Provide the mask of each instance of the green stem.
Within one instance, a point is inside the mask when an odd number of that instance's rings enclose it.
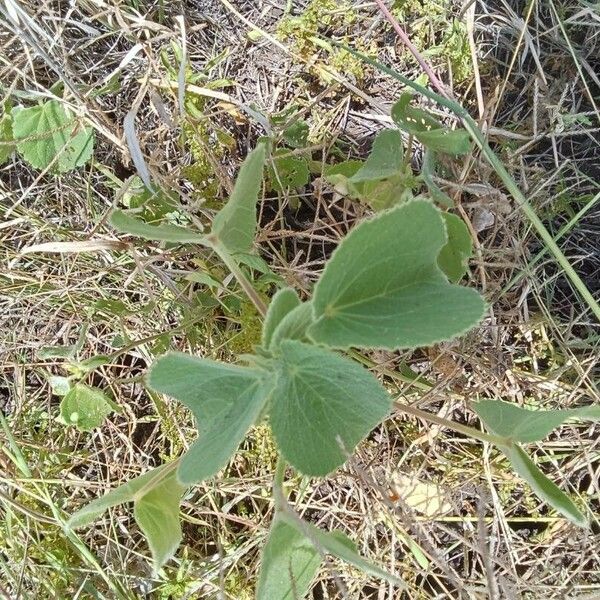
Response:
[[[228,250],[218,242],[211,244],[212,249],[216,252],[223,262],[227,267],[258,311],[263,318],[267,315],[267,306],[252,285]]]
[[[434,414],[426,412],[412,406],[395,401],[394,405],[397,410],[439,425],[453,430],[478,440],[496,445],[502,448],[509,446],[510,442],[506,438],[486,433],[471,427],[457,423]]]
[[[394,371],[381,366],[370,359],[364,356],[359,352],[355,350],[348,350],[347,354],[368,368],[373,368],[381,374],[396,380],[427,392],[435,386],[426,379],[417,373],[413,374],[403,373],[399,371]],[[410,367],[405,367],[410,371]],[[404,390],[405,394],[409,390]]]

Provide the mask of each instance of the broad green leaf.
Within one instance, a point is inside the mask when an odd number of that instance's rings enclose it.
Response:
[[[411,94],[403,94],[392,108],[392,118],[399,127],[414,136],[427,148],[431,150],[456,155],[463,155],[469,153],[471,148],[469,133],[463,129],[451,130],[445,127],[428,112],[410,106]]]
[[[153,557],[155,572],[174,555],[181,541],[182,537],[179,510],[181,499],[185,489],[177,480],[176,476],[172,476],[162,484],[153,488],[138,501],[134,503],[134,517],[146,537]]]
[[[449,213],[442,213],[445,222],[448,241],[441,250],[438,256],[438,265],[446,275],[451,282],[456,283],[463,277],[467,270],[467,262],[472,254],[472,242],[470,233],[464,221],[457,216]]]
[[[269,305],[266,317],[263,325],[262,340],[262,344],[265,349],[270,346],[272,336],[275,330],[281,321],[288,313],[301,304],[301,302],[296,292],[292,288],[288,287],[280,290],[274,295]]]
[[[306,596],[322,560],[320,555],[311,542],[297,529],[290,525],[279,517],[275,517],[268,540],[262,552],[261,568],[256,596],[257,600],[300,600]]]
[[[17,142],[17,149],[24,159],[34,167],[40,169],[45,169],[53,162],[52,171],[57,172],[66,172],[85,164],[92,156],[94,140],[94,134],[92,129],[83,125],[81,121],[66,111],[62,103],[56,100],[52,100],[30,108],[16,108],[12,110],[14,138]],[[52,162],[58,156],[57,161]]]
[[[354,187],[349,183],[349,179],[362,168],[365,162],[358,160],[349,160],[337,164],[325,166],[324,175],[325,180],[330,183],[338,194],[345,195],[351,195],[355,193]]]
[[[75,426],[82,431],[90,431],[102,424],[107,416],[114,410],[113,405],[102,391],[96,388],[92,388],[80,383],[76,383],[63,398],[60,405],[60,414],[65,424]]]
[[[306,146],[308,142],[309,128],[308,124],[302,120],[297,120],[283,131],[283,139],[291,148],[301,148]]]
[[[589,522],[569,497],[549,479],[541,472],[521,447],[514,443],[509,446],[501,447],[509,459],[514,469],[531,487],[538,496],[578,526],[583,527],[587,527]]]
[[[289,151],[283,150],[288,156],[279,157],[276,155],[273,156],[273,166],[269,165],[269,178],[272,188],[278,192],[282,193],[291,188],[298,188],[307,185],[310,179],[310,173],[307,161],[304,157],[290,156]]]
[[[4,113],[0,119],[0,166],[11,156],[15,149],[14,139],[13,135],[12,118],[9,113]]]
[[[365,162],[358,160],[350,160],[339,163],[326,166],[324,172],[324,177],[333,185],[346,181],[356,174],[363,166]],[[347,194],[347,191],[337,190],[341,193]]]
[[[429,193],[434,201],[440,205],[449,208],[454,207],[454,202],[437,184],[434,180],[436,162],[434,152],[428,149],[425,149],[421,170],[421,177],[427,187]]]
[[[378,133],[374,140],[372,149],[366,161],[357,172],[352,175],[349,179],[353,183],[385,179],[395,175],[403,168],[403,146],[402,137],[400,131],[393,129],[387,129]]]
[[[71,383],[68,377],[61,376],[54,376],[52,375],[48,377],[48,381],[51,387],[53,394],[60,396],[65,396],[71,389]]]
[[[345,534],[339,530],[335,530],[331,532],[326,532],[311,524],[304,522],[300,522],[282,512],[280,519],[310,539],[322,552],[328,553],[356,567],[366,574],[381,578],[393,584],[402,587],[406,586],[400,578],[388,572],[372,562],[360,556],[353,541]]]
[[[417,179],[413,175],[409,166],[403,171],[398,173],[386,179],[353,183],[350,179],[349,184],[354,191],[351,196],[370,206],[376,212],[382,211],[413,199],[412,189]]]
[[[170,224],[151,225],[126,213],[121,210],[117,209],[112,212],[110,219],[110,223],[118,232],[132,235],[146,239],[176,243],[196,243],[205,244],[205,235],[185,228]]]
[[[231,253],[242,252],[249,252],[253,244],[257,224],[256,209],[262,182],[263,167],[265,162],[266,152],[264,144],[261,144],[249,153],[241,167],[232,193],[227,203],[214,218],[212,228],[212,233],[217,236],[220,243]]]
[[[485,306],[483,299],[475,290],[450,284],[437,263],[437,258],[447,239],[442,216],[433,205],[425,201],[412,201],[384,213],[355,227],[341,243],[327,264],[315,288],[313,300],[315,323],[308,329],[308,335],[316,342],[342,349],[352,347],[397,349],[425,346],[458,336],[477,324],[484,314]]]
[[[366,162],[354,161],[349,161],[327,168],[325,178],[335,186],[336,191],[367,204],[377,211],[383,210],[412,198],[412,188],[416,181],[409,166],[403,164],[403,149],[401,133],[397,130],[388,129],[380,132],[376,137],[370,154]]]
[[[248,368],[225,364],[180,353],[172,353],[159,358],[151,369],[147,383],[152,389],[177,399],[190,409],[196,418],[199,430],[199,436],[182,459],[178,471],[179,481],[183,484],[192,484],[215,475],[226,464],[241,442],[249,428],[255,423],[268,399],[272,385],[269,380],[263,380],[263,372]]]
[[[486,428],[497,435],[519,442],[527,443],[542,440],[553,430],[566,421],[572,419],[581,419],[600,420],[600,406],[594,405],[571,409],[555,410],[534,410],[522,408],[514,404],[498,400],[482,400],[474,405],[474,409],[484,423]]]
[[[179,505],[185,488],[176,481],[175,463],[169,463],[154,469],[122,485],[103,496],[94,500],[72,515],[67,524],[71,529],[88,525],[109,508],[128,502],[134,502],[134,517],[148,541],[153,557],[156,571],[172,556],[182,540],[182,536],[179,515]]]
[[[291,339],[302,341],[307,340],[307,332],[309,327],[313,321],[313,310],[310,303],[306,302],[301,304],[288,313],[281,321],[273,333],[271,344],[271,349],[277,348],[280,344],[282,340]]]
[[[283,340],[280,345],[277,384],[272,396],[270,415],[273,432],[279,447],[286,460],[305,475],[320,476],[328,474],[346,461],[356,446],[389,412],[391,405],[391,398],[373,375],[356,363],[328,350],[294,340]]]

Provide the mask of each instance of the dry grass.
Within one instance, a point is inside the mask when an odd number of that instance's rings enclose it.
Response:
[[[42,175],[14,157],[0,169],[0,205],[7,216],[0,225],[3,264],[0,276],[0,406],[6,419],[0,455],[0,595],[10,598],[250,598],[272,511],[270,490],[275,451],[266,428],[256,428],[221,477],[191,489],[183,501],[184,541],[176,557],[153,578],[147,549],[127,507],[119,507],[75,535],[63,529],[64,518],[87,501],[183,450],[195,434],[191,418],[175,402],[147,393],[141,377],[155,356],[170,347],[228,360],[255,343],[259,320],[218,265],[201,247],[169,247],[134,240],[135,253],[101,250],[93,253],[21,254],[26,247],[49,241],[115,240],[106,220],[135,171],[121,130],[125,115],[135,106],[137,135],[153,179],[177,194],[181,218],[204,224],[230,188],[236,165],[263,131],[252,110],[269,115],[296,103],[310,126],[314,161],[326,161],[336,146],[348,155],[363,155],[399,90],[384,76],[369,70],[323,75],[326,51],[266,37],[247,39],[252,26],[274,36],[287,4],[282,1],[108,2],[83,0],[76,2],[20,2],[19,23],[0,22],[0,89],[15,102],[46,96],[51,85],[61,80],[67,98],[96,129],[97,143],[93,163],[65,176]],[[540,503],[496,451],[445,429],[397,413],[376,430],[346,466],[328,480],[294,480],[293,500],[312,523],[348,532],[363,553],[405,578],[407,591],[399,591],[335,562],[321,572],[313,598],[525,598],[600,598],[598,530],[580,531]],[[598,402],[598,327],[486,167],[473,155],[451,173],[457,205],[477,236],[471,279],[493,304],[485,324],[458,342],[426,352],[369,354],[377,370],[412,366],[428,383],[420,387],[401,385],[396,391],[424,410],[476,425],[468,403],[479,397],[498,398],[550,408]],[[520,2],[476,2],[472,24],[481,93],[478,103],[472,76],[453,87],[475,116],[480,108],[490,123],[490,136],[508,166],[554,233],[568,223],[562,246],[591,289],[598,292],[599,184],[598,43],[600,15],[589,3],[533,2],[530,14]],[[260,252],[274,272],[306,296],[331,250],[366,209],[336,196],[317,180],[297,195],[266,199],[261,206]],[[79,360],[106,353],[112,360],[89,375],[86,381],[105,390],[122,409],[91,435],[57,424],[59,398],[52,394],[47,376],[65,374],[65,360],[44,358],[43,347],[75,345],[80,339]],[[600,460],[597,426],[565,425],[534,451],[539,464],[563,488],[598,512]],[[184,35],[191,69],[206,76],[200,86],[226,78],[231,102],[201,98],[203,136],[195,140],[216,176],[214,182],[194,181],[185,167],[198,162],[180,136],[200,128],[198,119],[180,113],[177,91],[160,55]],[[368,49],[412,77],[420,74],[370,3],[355,2],[356,20],[320,31]],[[417,10],[412,2],[404,18],[409,33],[426,44],[443,39],[440,19]],[[201,269],[223,283],[216,292],[188,279]],[[446,55],[429,58],[446,81],[457,79]],[[217,130],[229,133],[235,142],[222,148],[215,142]],[[431,493],[435,483],[436,499],[418,503],[418,490]],[[185,34],[175,17],[185,15]],[[105,301],[123,303],[115,311]],[[585,216],[576,213],[593,201]]]

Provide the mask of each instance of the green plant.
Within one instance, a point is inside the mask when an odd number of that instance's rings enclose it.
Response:
[[[47,169],[55,173],[66,172],[83,165],[91,158],[93,152],[94,132],[90,127],[86,127],[63,103],[57,100],[50,100],[29,108],[15,107],[8,113],[4,114],[0,121],[0,163],[4,162],[15,148],[28,163],[39,169]]]
[[[110,220],[118,231],[167,242],[196,242],[214,251],[226,264],[264,319],[261,342],[253,354],[241,355],[239,364],[227,364],[174,352],[159,358],[149,371],[148,387],[179,400],[193,412],[199,427],[199,437],[182,457],[152,470],[96,500],[73,515],[70,522],[72,527],[88,524],[109,506],[133,500],[135,518],[148,539],[157,569],[169,558],[180,542],[179,503],[186,487],[215,475],[228,462],[251,426],[268,418],[280,454],[274,479],[275,516],[264,552],[257,597],[267,599],[304,597],[324,556],[330,553],[369,573],[401,586],[399,578],[360,557],[351,541],[340,532],[325,532],[303,520],[288,502],[283,486],[287,462],[305,476],[326,476],[348,460],[357,444],[390,412],[393,399],[373,374],[340,351],[364,348],[404,349],[425,346],[455,337],[476,325],[485,314],[485,303],[477,291],[449,282],[460,277],[467,252],[464,236],[455,233],[456,218],[446,218],[429,200],[417,199],[397,205],[356,226],[340,244],[326,266],[310,300],[303,302],[291,287],[277,291],[268,308],[245,275],[237,260],[251,251],[257,224],[255,207],[260,190],[267,149],[263,143],[247,156],[229,201],[214,219],[211,232],[204,234],[168,224],[153,226],[116,210]],[[485,433],[396,402],[397,408],[497,446],[539,496],[580,526],[588,521],[572,500],[538,470],[520,445],[540,439],[568,418],[600,418],[597,406],[568,411],[527,411],[499,401],[477,402],[475,410],[491,433]],[[452,252],[442,253],[453,242]],[[374,166],[367,161],[365,171]]]
[[[54,394],[62,398],[60,405],[60,420],[64,425],[74,426],[81,431],[90,431],[102,425],[106,417],[111,413],[119,410],[117,405],[111,400],[100,389],[86,385],[81,382],[90,372],[110,362],[109,356],[99,355],[83,360],[75,360],[81,348],[88,330],[85,326],[80,333],[79,338],[75,344],[70,346],[59,346],[42,348],[39,353],[39,358],[44,359],[58,358],[64,360],[63,367],[69,374],[68,376],[56,375],[48,375],[48,381]]]

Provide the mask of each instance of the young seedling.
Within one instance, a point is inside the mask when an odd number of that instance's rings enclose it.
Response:
[[[339,245],[327,263],[310,300],[302,302],[291,287],[278,291],[267,308],[239,267],[237,256],[250,252],[256,231],[256,208],[266,157],[265,146],[259,145],[244,162],[230,200],[216,216],[210,234],[167,225],[151,226],[117,210],[110,221],[121,232],[169,242],[197,242],[217,252],[264,317],[262,343],[254,355],[243,355],[243,364],[226,364],[180,353],[168,353],[153,364],[146,380],[151,389],[179,400],[192,411],[199,427],[198,438],[181,458],[144,474],[85,507],[71,517],[70,526],[82,526],[94,520],[107,507],[133,500],[135,518],[149,541],[156,570],[173,555],[180,540],[179,501],[188,486],[216,475],[227,463],[252,426],[268,418],[280,455],[274,481],[275,516],[264,552],[257,597],[266,600],[304,597],[324,557],[329,553],[401,587],[401,580],[359,556],[351,541],[339,532],[325,532],[302,520],[288,503],[282,487],[287,463],[306,476],[324,477],[342,465],[371,430],[391,413],[392,398],[375,376],[343,352],[355,348],[411,349],[455,338],[480,323],[487,307],[483,299],[475,290],[454,284],[463,275],[470,248],[458,218],[441,212],[427,199],[414,199],[384,211],[356,226]],[[516,471],[527,480],[539,496],[580,526],[587,520],[575,504],[536,468],[519,444],[538,440],[567,418],[600,418],[598,408],[569,411],[527,411],[499,401],[484,401],[474,408],[491,433],[487,434],[446,420],[443,424],[495,444],[509,457]],[[376,181],[385,165],[374,158],[365,163],[355,184],[368,172]],[[385,144],[400,137],[386,132]],[[445,131],[434,134],[447,140]]]

